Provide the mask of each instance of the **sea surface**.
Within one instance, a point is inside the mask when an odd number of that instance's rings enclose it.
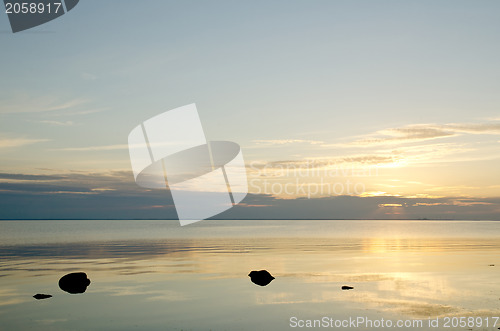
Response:
[[[315,221],[311,220],[295,221],[280,220],[260,221],[202,221],[182,228],[177,221],[144,220],[58,220],[54,221],[0,221],[0,330],[305,330],[497,330],[500,326],[500,222],[478,221]],[[70,294],[60,289],[57,283],[61,277],[71,272],[85,272],[92,282],[84,294]],[[276,278],[265,287],[250,282],[249,271],[266,269]],[[36,293],[51,294],[51,298],[39,300],[32,298]],[[342,286],[352,286],[352,290],[342,290]]]

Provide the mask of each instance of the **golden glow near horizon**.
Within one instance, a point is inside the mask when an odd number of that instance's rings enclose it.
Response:
[[[264,141],[260,140],[245,148],[251,156],[246,158],[250,193],[259,194],[267,194],[284,199],[325,197],[343,195],[366,197],[384,196],[430,198],[450,197],[467,198],[483,198],[500,196],[500,178],[496,175],[500,163],[499,144],[491,141],[500,133],[500,121],[496,119],[480,124],[461,124],[461,128],[469,127],[475,130],[442,135],[431,139],[424,136],[419,138],[420,131],[429,134],[421,125],[410,125],[403,129],[384,129],[347,143],[337,144],[296,139]],[[103,169],[98,166],[109,161],[121,166],[115,168],[115,172],[128,173],[127,160],[115,159],[111,161],[107,155],[100,154],[103,160],[96,160],[98,168],[92,164],[83,162],[78,164],[78,170],[38,167],[34,170],[28,162],[26,170],[21,167],[16,169],[18,173],[37,175],[61,175],[79,173],[83,175],[110,174],[114,171]],[[0,152],[7,157],[16,153],[14,145],[6,140],[0,146]],[[58,163],[69,168],[78,162],[71,158]],[[94,147],[79,151],[79,157],[84,157],[88,153],[96,152]],[[391,136],[387,136],[388,131],[406,132],[406,136]],[[286,160],[288,150],[293,150],[297,153],[295,157]],[[257,161],[253,155],[257,151],[265,157]],[[2,178],[1,182],[23,181],[23,179],[14,179]],[[64,149],[53,153],[62,155],[73,152]],[[365,138],[382,134],[382,138]],[[113,150],[112,146],[96,150]],[[359,152],[359,145],[363,146],[363,152]],[[269,153],[273,155],[274,160],[270,160]],[[5,172],[11,172],[5,167]]]
[[[500,134],[500,122],[495,119],[479,124],[425,125],[409,125],[401,128],[385,129],[342,144],[329,144],[299,140],[257,141],[256,145],[263,149],[286,145],[305,154],[338,154],[330,157],[323,156],[299,158],[293,160],[265,162],[251,162],[249,167],[250,185],[250,192],[270,194],[280,198],[301,197],[322,197],[340,195],[369,196],[434,197],[500,197],[500,179],[496,170],[500,165],[500,145],[493,139]],[[361,145],[363,153],[358,152]]]

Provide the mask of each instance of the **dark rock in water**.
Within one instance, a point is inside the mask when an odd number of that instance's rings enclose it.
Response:
[[[37,294],[33,296],[34,298],[38,300],[50,298],[52,297],[52,295],[44,294]]]
[[[342,286],[342,288],[340,289],[345,290],[349,290],[354,289],[354,287],[348,286]]]
[[[269,284],[271,281],[275,279],[267,270],[262,270],[258,271],[251,271],[248,276],[250,276],[252,282],[256,284],[261,286],[265,286]]]
[[[89,285],[90,281],[85,273],[81,272],[71,273],[64,276],[59,280],[59,286],[62,290],[71,294],[75,294],[84,293]]]

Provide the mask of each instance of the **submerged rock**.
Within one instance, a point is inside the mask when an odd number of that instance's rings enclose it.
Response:
[[[252,282],[256,284],[261,286],[265,286],[269,284],[271,281],[275,279],[267,270],[262,270],[258,271],[251,271],[248,276],[250,277]]]
[[[349,290],[354,289],[354,287],[348,286],[342,286],[342,288],[340,289],[345,290]]]
[[[78,272],[76,273],[71,273],[64,276],[59,280],[59,286],[62,290],[71,294],[75,294],[84,293],[89,285],[90,285],[90,281],[87,277],[86,273],[82,272]]]
[[[37,294],[33,296],[34,298],[38,300],[50,298],[52,297],[52,295],[46,294]]]

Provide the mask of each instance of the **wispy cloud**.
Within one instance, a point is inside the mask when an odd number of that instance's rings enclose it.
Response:
[[[55,149],[53,150],[62,151],[104,151],[117,150],[121,150],[128,149],[130,145],[124,144],[117,144],[115,145],[111,145],[95,146],[79,147],[75,147],[63,148]]]
[[[44,120],[39,122],[55,126],[73,126],[75,123],[72,121],[60,121],[48,120]]]
[[[378,153],[385,154],[391,153],[395,162],[400,165],[423,163],[427,164],[432,163],[455,161],[450,156],[464,155],[465,153],[467,156],[464,160],[473,158],[466,153],[471,153],[474,149],[463,144],[453,143],[434,143],[432,144],[422,144],[410,146],[401,146],[392,149],[378,150]]]
[[[418,206],[460,206],[464,207],[473,206],[478,206],[494,205],[494,203],[490,202],[479,201],[475,201],[471,199],[457,199],[455,200],[451,199],[450,201],[442,202],[422,202],[416,203],[410,206],[420,207]]]
[[[391,128],[378,131],[373,134],[370,134],[361,139],[359,139],[347,144],[348,146],[353,147],[353,146],[366,147],[380,145],[394,145],[409,142],[415,142],[435,139],[454,136],[458,134],[446,128],[427,124],[419,124],[415,125],[411,125],[399,128]]]
[[[314,169],[342,165],[362,164],[363,165],[377,165],[396,162],[397,160],[397,154],[389,153],[385,154],[365,154],[349,155],[333,157],[309,158],[297,160],[285,160],[262,163],[263,166],[270,168],[277,168],[281,169],[289,166],[299,168],[304,167],[307,169]]]
[[[82,105],[88,101],[81,98],[68,99],[64,100],[60,98],[52,96],[44,96],[34,97],[23,94],[19,94],[0,104],[0,113],[6,114],[13,113],[27,113],[46,112],[70,109]]]
[[[279,160],[270,162],[262,161],[256,161],[249,164],[249,169],[250,173],[256,172],[261,174],[265,171],[266,176],[273,176],[274,173],[282,173],[286,170],[305,173],[325,169],[362,169],[369,170],[370,168],[403,166],[411,164],[432,163],[445,161],[450,162],[450,155],[456,155],[465,153],[471,150],[459,144],[446,143],[424,145],[424,144],[412,146],[403,146],[393,149],[384,149],[376,150],[371,153],[357,153],[326,157],[306,158],[294,160]]]
[[[476,124],[451,124],[445,125],[445,127],[456,132],[464,133],[477,134],[500,134],[500,123],[478,123]]]
[[[253,142],[259,145],[277,145],[298,144],[309,144],[316,145],[325,143],[322,141],[314,140],[294,139],[275,139],[273,140],[253,140]]]
[[[64,179],[68,176],[54,175],[32,174],[26,174],[4,173],[0,173],[0,181],[35,181],[59,181]]]
[[[295,145],[302,144],[315,145],[321,148],[347,148],[360,147],[364,148],[384,146],[401,146],[406,144],[415,143],[460,136],[466,134],[487,134],[500,135],[500,123],[491,119],[489,123],[457,123],[439,124],[427,123],[407,125],[401,127],[387,128],[363,135],[349,142],[343,143],[339,142],[335,143],[328,143],[320,140],[300,139],[282,139],[260,140],[253,140],[254,145],[249,148],[257,148],[290,145],[295,144]]]
[[[111,172],[77,172],[61,173],[52,175],[40,174],[28,174],[0,173],[0,188],[7,190],[21,192],[28,194],[61,194],[65,193],[72,194],[105,194],[116,191],[121,193],[141,190],[136,185],[130,172],[124,171],[113,171]]]
[[[20,147],[37,143],[42,142],[51,141],[48,139],[36,139],[16,138],[0,138],[0,148],[5,148]]]
[[[74,99],[68,101],[51,105],[46,106],[46,107],[41,109],[40,111],[49,111],[62,110],[72,108],[81,105],[86,102],[85,100],[81,99]]]
[[[67,111],[69,110],[62,112],[52,112],[46,113],[46,116],[55,116],[53,117],[62,116],[85,115],[92,114],[102,112],[108,110],[108,108],[95,108],[93,109],[87,109],[79,110],[71,111],[73,110]]]
[[[116,144],[114,145],[89,146],[79,147],[72,147],[52,149],[52,150],[57,151],[102,151],[119,150],[123,150],[131,148],[142,148],[144,145],[136,144],[130,144],[132,145],[124,144]],[[176,142],[164,142],[162,143],[158,143],[148,144],[152,147],[155,146],[159,147],[164,146],[174,145]]]
[[[398,145],[407,143],[411,143],[437,139],[454,137],[463,134],[500,134],[500,123],[450,123],[448,124],[419,124],[409,125],[397,128],[390,128],[377,131],[374,133],[368,134],[361,138],[348,143],[340,144],[325,144],[321,147],[368,147],[384,145]]]

